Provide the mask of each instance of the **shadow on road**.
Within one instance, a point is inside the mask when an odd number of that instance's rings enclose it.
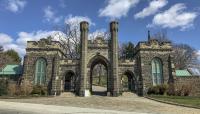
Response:
[[[103,96],[107,96],[107,91],[92,91],[92,95]]]

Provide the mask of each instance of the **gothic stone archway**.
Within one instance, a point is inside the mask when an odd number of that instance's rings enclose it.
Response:
[[[81,48],[80,59],[80,84],[79,95],[82,96],[89,96],[88,94],[90,93],[91,89],[91,84],[90,77],[91,73],[90,70],[92,65],[98,63],[104,64],[105,67],[107,67],[108,75],[107,93],[108,91],[111,96],[119,96],[120,92],[120,80],[118,74],[118,34],[117,36],[118,30],[118,22],[114,21],[110,23],[110,39],[108,40],[102,39],[104,38],[99,38],[95,39],[95,41],[88,40],[89,27],[89,23],[84,21],[80,23],[80,27],[81,35],[80,34],[81,39],[81,43],[80,50]],[[89,59],[95,55],[97,54],[96,59],[94,59],[94,62]]]
[[[121,78],[121,82],[122,92],[134,92],[134,94],[137,90],[137,80],[133,72],[128,70],[126,71],[125,71]]]
[[[97,55],[95,56],[91,59],[90,60],[88,63],[87,68],[89,69],[88,71],[89,87],[90,93],[94,95],[103,95],[103,96],[107,95],[107,93],[109,89],[108,90],[109,86],[109,62],[104,56],[100,55]],[[97,65],[100,64],[104,66],[105,68],[106,73],[104,74],[106,74],[105,79],[104,81],[107,81],[102,83],[107,83],[104,85],[98,85],[94,84],[94,76],[93,71],[95,66]]]

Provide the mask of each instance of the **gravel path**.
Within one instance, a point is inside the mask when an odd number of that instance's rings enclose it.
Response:
[[[159,114],[200,114],[200,110],[198,109],[189,108],[178,106],[161,103],[154,101],[141,97],[136,96],[131,93],[125,93],[125,95],[118,97],[95,96],[87,97],[76,97],[72,95],[68,94],[56,97],[37,98],[25,99],[0,99],[0,101],[18,102],[29,103],[43,104],[50,105],[70,106],[74,107],[89,108],[101,109],[108,110],[112,110],[130,112],[148,113]]]

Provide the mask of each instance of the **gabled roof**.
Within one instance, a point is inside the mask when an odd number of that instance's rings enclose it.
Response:
[[[187,71],[189,70],[178,70],[174,71],[176,72],[176,74],[177,77],[186,76],[193,76],[190,74],[191,73]]]
[[[3,68],[2,69],[0,72],[0,75],[18,75],[22,74],[22,66],[20,65],[7,65]]]

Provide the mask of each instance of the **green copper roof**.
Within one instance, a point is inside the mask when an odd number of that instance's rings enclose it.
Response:
[[[186,70],[176,70],[176,76],[181,76],[179,77],[184,76],[193,76]]]
[[[18,75],[22,74],[22,66],[20,65],[6,65],[5,67],[0,70],[0,75]]]

